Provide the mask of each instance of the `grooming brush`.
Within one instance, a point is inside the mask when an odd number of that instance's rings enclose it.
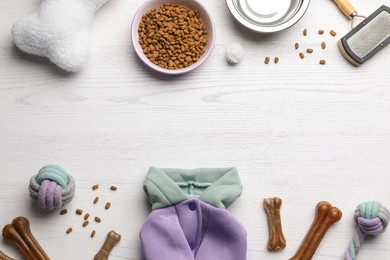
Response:
[[[356,10],[348,0],[333,0],[344,14],[352,21],[351,24],[352,30],[338,41],[338,46],[341,53],[345,59],[355,66],[359,66],[372,57],[387,45],[390,41],[390,8],[384,5],[367,17],[358,14]],[[362,18],[365,19],[355,27],[354,25],[357,18]]]

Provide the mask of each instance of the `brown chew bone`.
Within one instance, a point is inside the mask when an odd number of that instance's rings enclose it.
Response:
[[[3,229],[2,233],[5,238],[14,242],[19,248],[28,260],[49,260],[49,258],[38,243],[32,234],[30,229],[30,225],[28,219],[23,217],[18,217],[13,220],[11,224],[6,225]]]
[[[286,246],[286,240],[283,234],[282,229],[280,214],[280,209],[282,204],[282,200],[276,197],[274,198],[268,198],[264,199],[263,204],[267,216],[269,232],[269,237],[267,246],[269,250],[283,250]]]
[[[0,260],[14,260],[14,259],[8,256],[1,251],[0,252]]]
[[[111,251],[116,244],[120,241],[121,237],[121,235],[112,230],[107,234],[107,237],[102,247],[99,252],[95,255],[94,260],[107,260]]]
[[[322,201],[317,204],[316,209],[316,215],[315,219],[296,253],[290,260],[310,260],[321,242],[327,231],[330,226],[334,223],[340,220],[342,216],[342,212],[338,208],[334,207],[328,202]]]

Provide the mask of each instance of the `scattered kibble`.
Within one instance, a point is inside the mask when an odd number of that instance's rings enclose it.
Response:
[[[274,63],[277,64],[279,61],[279,57],[275,57],[274,59]]]
[[[265,61],[264,62],[265,64],[269,64],[270,60],[270,57],[266,56],[268,57],[265,57]]]
[[[85,213],[83,219],[84,217],[84,222],[82,223],[82,227],[87,227],[89,224],[90,223],[88,219],[89,219],[90,215],[89,213]],[[83,210],[79,208],[75,210],[75,212],[77,215],[81,215],[83,214]],[[100,217],[96,216],[95,215],[94,220],[95,222],[100,223],[102,221]],[[68,210],[66,209],[62,209],[60,212],[61,215],[64,215],[68,213]],[[91,230],[93,231],[89,234],[91,238],[95,237],[96,233],[96,230]],[[107,202],[105,205],[105,209],[108,210],[111,206],[111,202]],[[71,227],[70,227],[66,230],[66,234],[73,232],[73,228]],[[99,188],[99,184],[96,184],[92,186],[92,190],[95,190]],[[118,190],[117,186],[110,186],[110,189],[114,191]],[[95,197],[95,198],[93,201],[94,205],[95,204],[99,201],[99,197]]]
[[[300,59],[304,59],[305,55],[301,52],[300,51],[299,56],[302,58]]]
[[[326,44],[327,43],[323,42],[321,44],[322,49],[325,49],[326,48]]]
[[[326,60],[320,60],[319,64],[324,65],[326,64]]]
[[[334,30],[331,30],[330,33],[334,38],[337,34]]]
[[[307,51],[307,53],[313,53],[313,49],[309,48],[305,51]]]
[[[324,34],[324,30],[318,30],[318,32],[320,35]]]
[[[298,49],[299,47],[299,43],[295,43],[295,49]]]
[[[308,30],[306,29],[303,30],[303,35],[306,36],[307,36]]]
[[[174,4],[165,4],[155,8],[144,14],[139,24],[138,32],[139,36],[139,43],[146,57],[153,63],[163,68],[171,70],[184,68],[189,66],[198,61],[205,51],[208,40],[207,35],[207,30],[199,15],[198,11],[186,7],[182,5]]]

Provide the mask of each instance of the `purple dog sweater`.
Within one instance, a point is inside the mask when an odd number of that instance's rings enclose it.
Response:
[[[223,206],[217,207],[201,200],[202,196],[187,195],[187,198],[170,206],[156,208],[151,212],[141,230],[140,237],[142,243],[144,259],[151,260],[245,260],[247,251],[246,230],[236,218],[227,210]],[[238,197],[239,193],[234,192],[235,187],[241,189],[241,185],[235,171],[230,171],[229,176],[218,175],[214,183],[210,181],[210,173],[207,174],[207,182],[200,184],[199,176],[192,178],[199,169],[179,173],[179,177],[175,171],[175,176],[170,175],[172,169],[158,169],[160,174],[168,174],[164,177],[173,177],[172,183],[165,179],[159,184],[160,176],[156,178],[155,172],[147,177],[149,184],[144,186],[149,198],[152,197],[154,206],[160,199],[171,201],[183,195],[182,190],[195,192],[196,186],[190,189],[182,188],[188,185],[183,184],[182,177],[192,185],[204,186],[205,190],[210,189],[215,198],[225,198],[231,202]],[[183,189],[174,189],[179,186]]]

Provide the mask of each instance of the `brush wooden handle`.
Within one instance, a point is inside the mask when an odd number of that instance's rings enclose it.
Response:
[[[347,0],[333,0],[339,8],[344,14],[346,16],[351,19],[355,16],[357,12],[356,13],[356,8],[353,7],[351,3]]]

